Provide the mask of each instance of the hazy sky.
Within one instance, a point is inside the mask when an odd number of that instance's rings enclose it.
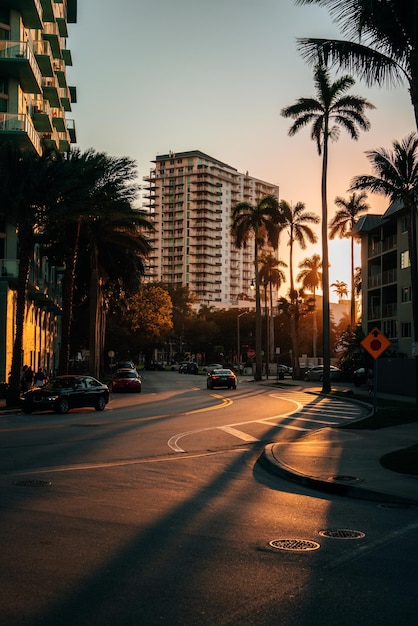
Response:
[[[75,120],[78,145],[83,150],[90,147],[113,156],[129,156],[137,161],[139,182],[148,174],[155,155],[197,149],[257,178],[279,185],[281,198],[293,203],[303,201],[308,209],[321,214],[320,188],[321,162],[308,127],[290,139],[288,132],[291,121],[280,116],[280,110],[303,96],[315,96],[312,68],[303,61],[296,49],[296,38],[308,36],[341,36],[325,10],[316,6],[295,6],[292,0],[118,0],[87,0],[78,3],[78,23],[70,26],[68,45],[72,52],[73,66],[68,72],[69,84],[77,86],[78,101],[69,117]],[[365,97],[376,106],[376,110],[367,111],[372,128],[355,142],[342,130],[338,142],[331,144],[328,189],[329,219],[335,212],[334,197],[348,197],[347,189],[353,176],[372,172],[364,151],[382,147],[390,148],[394,139],[401,139],[416,128],[407,87],[372,89],[357,81],[350,93]],[[349,241],[330,242],[330,283],[340,280],[350,283]],[[370,212],[382,213],[388,205],[384,198],[369,195]],[[321,250],[319,243],[298,253],[298,261]],[[282,244],[279,256],[288,263],[288,247]]]

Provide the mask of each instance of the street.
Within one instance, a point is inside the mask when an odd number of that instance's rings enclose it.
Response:
[[[270,475],[256,462],[266,442],[301,437],[310,430],[360,416],[359,408],[346,402],[336,403],[293,388],[258,385],[243,377],[236,391],[221,389],[209,392],[203,376],[181,375],[175,372],[144,372],[142,394],[113,396],[105,411],[77,410],[66,414],[2,415],[0,468],[1,598],[0,624],[4,625],[121,626],[166,624],[172,626],[250,624],[294,626],[414,624],[418,613],[417,586],[418,523],[414,507],[392,507],[313,492]]]

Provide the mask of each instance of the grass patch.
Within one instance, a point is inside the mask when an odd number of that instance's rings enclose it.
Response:
[[[380,458],[381,465],[387,469],[400,473],[408,474],[418,476],[418,444],[410,447],[389,453]]]

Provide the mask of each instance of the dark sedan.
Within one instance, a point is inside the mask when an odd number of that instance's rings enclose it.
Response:
[[[64,414],[73,408],[88,407],[92,407],[101,412],[105,407],[109,400],[109,387],[91,376],[69,375],[56,377],[40,388],[35,387],[22,394],[21,399],[21,408],[24,413],[31,413],[37,411],[51,410],[56,413]]]
[[[112,381],[112,392],[136,392],[140,393],[142,389],[142,383],[141,378],[137,371],[134,369],[123,368],[116,371],[113,376]]]
[[[207,389],[213,389],[216,387],[226,387],[232,389],[236,389],[237,383],[237,378],[234,372],[230,369],[213,369],[207,376]]]

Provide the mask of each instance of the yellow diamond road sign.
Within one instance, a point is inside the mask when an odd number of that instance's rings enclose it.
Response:
[[[361,342],[361,344],[368,352],[373,358],[377,359],[392,343],[386,337],[378,328],[374,328]]]

